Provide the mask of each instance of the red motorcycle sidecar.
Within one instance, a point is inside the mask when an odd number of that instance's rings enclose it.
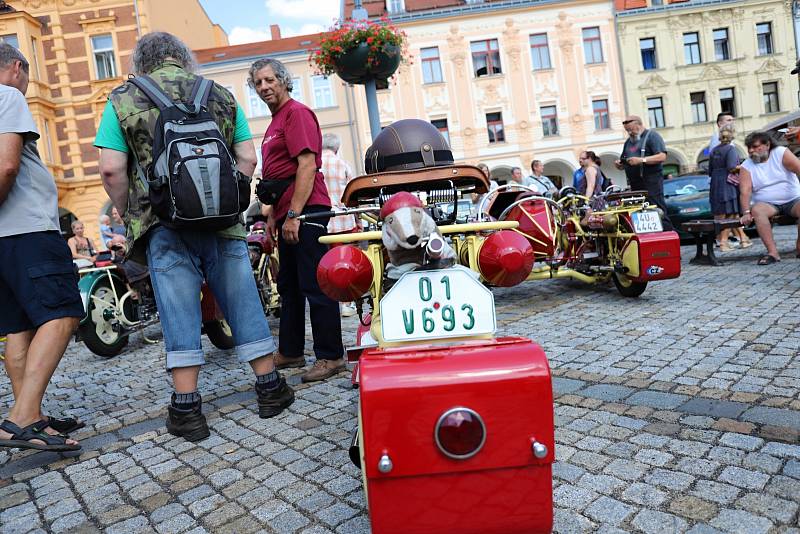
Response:
[[[418,533],[501,534],[551,532],[553,518],[552,497],[552,464],[554,460],[554,430],[552,388],[548,363],[542,348],[524,337],[507,337],[495,339],[473,340],[447,345],[427,345],[366,349],[359,361],[360,380],[359,437],[362,469],[373,533]]]

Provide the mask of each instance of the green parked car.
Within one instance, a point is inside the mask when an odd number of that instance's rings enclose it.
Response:
[[[684,175],[664,181],[664,194],[669,218],[679,234],[682,241],[692,241],[694,236],[681,230],[681,226],[684,222],[697,219],[713,219],[709,200],[710,180],[709,175]]]

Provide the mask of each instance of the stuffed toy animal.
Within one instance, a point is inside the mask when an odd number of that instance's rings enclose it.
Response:
[[[388,252],[390,263],[387,267],[387,277],[397,278],[405,272],[416,269],[425,263],[427,249],[428,259],[437,262],[436,267],[450,266],[455,258],[455,253],[451,246],[442,238],[434,221],[424,208],[421,200],[409,192],[400,192],[393,195],[383,206],[380,213],[382,223],[382,241]]]

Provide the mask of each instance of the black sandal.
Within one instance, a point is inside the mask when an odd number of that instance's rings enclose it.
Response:
[[[67,444],[67,436],[61,434],[55,435],[48,434],[43,430],[50,424],[46,421],[42,420],[22,428],[7,419],[0,424],[0,429],[12,435],[10,439],[0,439],[0,447],[4,447],[26,449],[33,449],[45,451],[55,451],[59,452],[70,451],[76,451],[81,449],[80,444]],[[43,442],[42,444],[33,442],[33,440],[38,440]]]
[[[757,262],[757,265],[763,266],[770,265],[776,263],[780,261],[780,259],[774,257],[774,256],[768,254],[764,254]]]
[[[57,418],[53,416],[44,416],[48,426],[54,430],[61,434],[69,434],[87,426],[84,422],[69,417],[61,418]]]

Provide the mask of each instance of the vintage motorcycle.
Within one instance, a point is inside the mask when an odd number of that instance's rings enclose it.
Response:
[[[321,260],[317,273],[322,290],[337,301],[355,301],[362,323],[355,345],[347,349],[359,390],[358,426],[349,455],[361,471],[373,533],[411,533],[443,532],[480,533],[550,532],[552,525],[552,464],[554,460],[553,404],[549,365],[542,349],[529,339],[516,336],[496,337],[494,298],[487,286],[514,286],[527,278],[534,260],[531,244],[514,230],[520,223],[513,220],[451,224],[458,216],[458,199],[488,192],[488,180],[476,166],[453,165],[406,171],[384,172],[356,178],[348,184],[342,199],[348,209],[330,214],[366,213],[371,231],[322,237],[321,242],[334,245]],[[411,192],[438,225],[436,234],[409,237],[423,254],[422,264],[411,270],[387,264],[387,249],[382,239],[391,221],[374,216],[400,191]],[[452,249],[451,260],[442,263],[440,252],[445,238]],[[369,243],[364,251],[354,244],[363,241]],[[517,410],[513,406],[526,406],[531,409]]]
[[[115,263],[108,260],[100,260],[94,266],[79,270],[79,289],[86,313],[80,322],[76,334],[76,341],[82,341],[90,351],[102,357],[109,358],[120,354],[127,344],[131,334],[142,330],[145,342],[155,342],[144,335],[144,328],[159,322],[159,318],[152,286],[146,267],[130,262]],[[201,309],[204,333],[218,349],[231,349],[234,345],[231,330],[207,285],[203,284],[201,291]]]
[[[483,220],[516,221],[520,224],[515,230],[531,243],[537,263],[527,279],[536,280],[559,278],[570,278],[593,284],[613,282],[620,294],[627,297],[638,297],[644,292],[649,282],[680,277],[680,239],[675,231],[663,231],[659,211],[646,201],[646,191],[622,191],[614,185],[592,200],[579,194],[571,187],[562,188],[557,200],[538,196],[534,190],[518,184],[503,185],[483,197],[478,209],[478,216]]]
[[[246,239],[249,256],[260,299],[266,316],[272,314],[277,318],[280,314],[280,296],[277,289],[277,277],[279,269],[279,261],[274,239],[268,234],[266,224],[262,221],[256,221],[251,227]]]

